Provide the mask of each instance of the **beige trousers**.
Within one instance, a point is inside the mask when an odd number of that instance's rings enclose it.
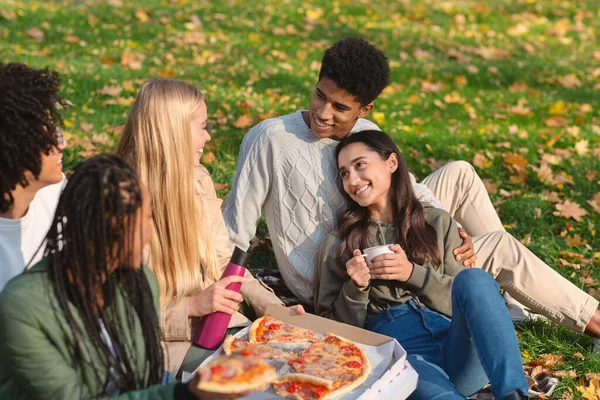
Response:
[[[599,302],[566,279],[536,256],[505,230],[490,200],[484,185],[474,169],[468,162],[459,161],[448,164],[433,173],[422,181],[453,216],[473,238],[473,244],[477,257],[477,266],[490,273],[511,296],[535,312],[546,316],[553,321],[568,328],[581,333],[598,307]]]

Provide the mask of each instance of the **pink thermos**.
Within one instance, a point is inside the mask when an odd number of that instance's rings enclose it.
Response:
[[[194,341],[198,345],[211,350],[216,349],[220,344],[224,338],[228,326],[232,316],[228,314],[220,312],[214,312],[203,317]],[[220,279],[233,275],[244,276],[246,271],[245,266],[249,258],[249,254],[236,247],[230,261]],[[225,288],[239,292],[241,287],[242,283],[231,283]]]

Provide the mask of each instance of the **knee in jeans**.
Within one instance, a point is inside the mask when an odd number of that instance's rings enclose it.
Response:
[[[462,271],[454,278],[452,289],[453,293],[463,298],[477,298],[480,296],[489,295],[489,293],[493,293],[498,291],[499,287],[498,283],[486,272],[477,268],[470,268]]]

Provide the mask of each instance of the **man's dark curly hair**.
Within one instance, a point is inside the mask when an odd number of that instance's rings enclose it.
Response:
[[[319,75],[319,80],[325,77],[331,80],[354,96],[363,107],[376,99],[390,82],[390,70],[388,60],[384,53],[364,39],[350,37],[338,41],[325,51]]]
[[[26,188],[28,182],[25,176],[25,170],[30,171],[37,180],[41,171],[41,157],[42,153],[48,154],[54,146],[58,145],[54,129],[63,123],[57,110],[67,105],[66,101],[58,94],[61,84],[61,80],[58,73],[49,69],[35,70],[23,64],[14,63],[8,64],[0,63],[0,187],[2,194],[0,198],[0,212],[7,212],[15,201],[11,193],[19,184]]]

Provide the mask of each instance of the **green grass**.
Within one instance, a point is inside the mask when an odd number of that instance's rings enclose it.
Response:
[[[61,72],[64,79],[63,95],[74,105],[64,113],[71,146],[65,163],[68,169],[87,155],[112,148],[119,137],[109,129],[124,123],[135,92],[145,79],[162,74],[197,84],[207,95],[213,141],[208,145],[216,160],[207,165],[217,183],[230,183],[234,175],[238,148],[246,130],[232,126],[242,114],[250,113],[254,123],[271,115],[285,114],[307,106],[324,48],[346,35],[360,35],[377,44],[390,58],[394,85],[376,103],[376,113],[370,116],[399,143],[413,172],[421,179],[446,161],[462,159],[472,162],[476,153],[484,154],[488,162],[476,167],[481,176],[499,186],[491,195],[509,232],[519,239],[531,235],[530,249],[584,290],[588,289],[578,279],[585,272],[599,281],[600,215],[585,202],[599,192],[600,173],[590,179],[585,173],[600,172],[600,140],[598,22],[597,1],[584,1],[401,1],[234,1],[146,0],[142,15],[129,1],[60,1],[4,0],[0,6],[0,60],[24,62],[36,67],[48,66]],[[521,349],[533,356],[545,353],[562,353],[566,369],[576,369],[577,379],[562,379],[556,398],[569,389],[578,397],[586,373],[600,370],[600,365],[591,356],[591,340],[555,326],[532,324],[519,329]],[[572,177],[574,184],[558,185],[541,181],[532,167],[539,167],[542,157],[562,149],[571,152],[551,165],[554,175],[562,171]],[[580,222],[553,215],[556,206],[541,194],[544,190],[577,203],[589,213]],[[506,153],[519,153],[526,161],[527,180],[513,180],[516,175],[503,160]],[[573,251],[592,261],[578,270],[559,265],[563,251]],[[546,127],[551,105],[563,100],[562,115],[567,121],[564,127]],[[135,70],[119,64],[124,51],[145,56],[140,69]],[[421,89],[423,79],[444,84],[438,93],[425,93]],[[565,238],[579,233],[589,246],[568,247]],[[116,98],[96,93],[106,85],[124,88]],[[531,110],[527,116],[513,115],[509,110],[520,101]],[[580,84],[570,88],[560,84],[558,79],[573,73]],[[41,28],[45,37],[39,41],[26,34],[30,28]],[[461,104],[448,104],[443,98],[456,91]],[[589,152],[576,153],[575,144],[587,140]],[[447,57],[452,48],[469,61]],[[500,49],[497,59],[488,59],[489,48]],[[514,83],[526,84],[521,92],[509,89]],[[273,266],[272,257],[254,259]],[[576,351],[584,354],[585,360],[571,357]],[[501,191],[521,191],[511,198]],[[230,188],[226,187],[218,192],[223,198]]]

